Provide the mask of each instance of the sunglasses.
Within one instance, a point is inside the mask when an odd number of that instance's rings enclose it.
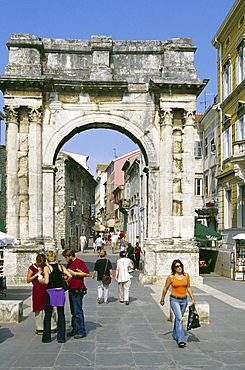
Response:
[[[181,267],[182,269],[182,266],[180,265],[175,265],[175,268],[180,268]]]

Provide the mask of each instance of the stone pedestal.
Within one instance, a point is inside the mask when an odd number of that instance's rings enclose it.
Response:
[[[139,276],[139,281],[144,284],[159,284],[164,285],[167,277],[171,274],[171,267],[173,260],[180,259],[184,266],[184,271],[190,275],[191,283],[193,285],[199,285],[203,283],[203,278],[199,274],[199,251],[194,240],[168,239],[157,239],[144,242],[144,261],[143,272]]]
[[[19,323],[23,318],[23,301],[19,300],[1,300],[0,303],[0,322],[7,323]]]

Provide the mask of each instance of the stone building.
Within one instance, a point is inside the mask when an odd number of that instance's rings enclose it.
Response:
[[[0,145],[0,231],[5,232],[5,225],[6,205],[6,191],[5,186],[6,158],[6,149],[4,145]]]
[[[101,219],[102,223],[106,225],[105,214],[105,185],[107,178],[107,174],[106,170],[108,166],[108,164],[97,164],[96,167],[96,179],[97,185],[95,191],[95,197],[96,217],[100,219]]]
[[[102,36],[92,36],[90,40],[75,40],[42,38],[25,34],[12,34],[7,44],[9,51],[9,61],[4,75],[0,76],[0,87],[3,92],[6,117],[6,148],[7,158],[6,177],[7,207],[6,224],[8,233],[17,237],[25,248],[33,244],[53,249],[56,245],[55,230],[54,203],[55,183],[54,178],[56,157],[65,142],[78,132],[95,128],[106,128],[116,130],[126,135],[139,146],[143,158],[142,175],[146,184],[147,192],[145,196],[145,237],[144,241],[145,261],[144,270],[140,278],[143,283],[161,283],[169,273],[171,263],[174,258],[180,258],[187,264],[194,283],[200,281],[198,269],[198,251],[194,237],[194,146],[196,99],[208,81],[198,78],[194,63],[195,46],[189,38],[178,38],[166,40],[136,41],[114,40],[110,37]]]
[[[91,233],[91,229],[88,220],[91,215],[91,204],[94,204],[95,188],[97,184],[93,177],[87,169],[86,162],[88,158],[87,156],[63,151],[59,151],[55,164],[57,170],[55,177],[55,234],[57,242],[57,245],[60,250],[66,248],[73,248],[76,250],[80,250],[79,238],[82,232],[88,239]]]

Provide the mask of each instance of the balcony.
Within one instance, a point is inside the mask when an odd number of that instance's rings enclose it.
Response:
[[[234,155],[232,156],[231,161],[234,165],[234,167],[235,175],[243,181],[245,181],[245,140],[241,140],[233,143],[233,147]]]

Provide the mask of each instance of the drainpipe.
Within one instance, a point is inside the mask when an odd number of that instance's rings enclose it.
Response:
[[[221,104],[223,100],[223,92],[222,73],[222,43],[216,38],[215,37],[215,42],[219,44],[219,72],[220,90],[220,103],[218,103],[218,109],[220,113],[220,153],[221,157],[220,164],[220,169],[222,172],[223,168],[223,149],[222,130],[222,111]]]

